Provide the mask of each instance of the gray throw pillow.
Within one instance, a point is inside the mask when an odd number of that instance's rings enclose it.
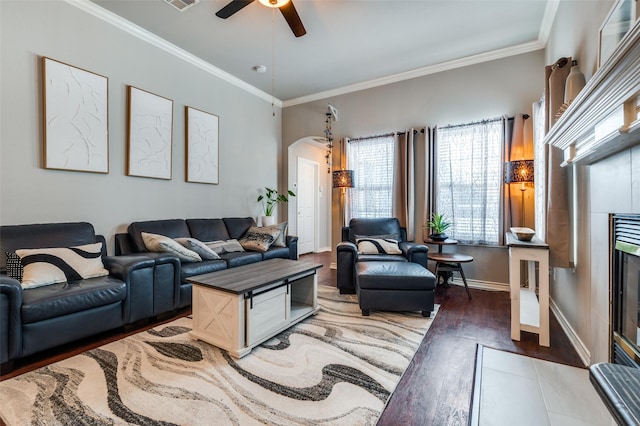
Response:
[[[203,259],[211,260],[220,259],[220,257],[217,253],[202,242],[194,238],[185,237],[181,238],[175,238],[174,240],[180,244],[188,249],[193,251],[199,255]]]

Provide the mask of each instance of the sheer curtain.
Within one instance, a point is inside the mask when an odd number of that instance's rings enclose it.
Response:
[[[435,167],[435,211],[444,215],[453,224],[448,234],[459,242],[478,244],[499,244],[501,231],[500,219],[502,185],[502,166],[504,139],[504,129],[503,120],[499,118],[480,122],[435,129],[434,147]]]
[[[349,218],[379,218],[392,216],[392,195],[394,176],[395,142],[395,134],[389,134],[364,138],[349,139],[347,145],[347,168],[354,170],[354,188],[350,189],[349,205]]]
[[[534,162],[534,169],[536,174],[535,189],[535,229],[539,238],[546,239],[546,212],[547,208],[546,201],[546,179],[547,171],[546,160],[548,155],[546,143],[544,143],[545,129],[545,100],[544,94],[538,102],[533,103],[532,113],[533,117]]]

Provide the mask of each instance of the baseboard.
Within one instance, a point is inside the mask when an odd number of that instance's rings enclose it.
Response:
[[[325,252],[330,251],[333,249],[330,247],[322,247],[324,248],[319,248],[317,252],[319,253],[321,252]]]
[[[503,291],[508,292],[510,291],[510,287],[508,283],[504,283],[483,281],[470,279],[467,279],[467,283],[470,288],[492,291]],[[460,286],[464,286],[462,279],[458,277],[454,277],[453,279],[450,279],[450,283],[456,285]]]
[[[563,330],[569,339],[585,366],[585,367],[590,365],[590,352],[568,321],[554,301],[550,297],[550,307],[551,311],[555,316]]]

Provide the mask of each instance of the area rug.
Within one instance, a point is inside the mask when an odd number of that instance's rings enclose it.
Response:
[[[165,425],[370,425],[375,424],[386,403],[435,317],[437,306],[430,318],[424,318],[418,313],[386,313],[373,311],[369,317],[362,317],[355,296],[339,294],[335,288],[319,286],[319,301],[321,311],[266,342],[241,359],[230,358],[225,351],[189,337],[191,318],[184,317],[0,383],[0,416],[9,425],[93,425],[112,424]]]

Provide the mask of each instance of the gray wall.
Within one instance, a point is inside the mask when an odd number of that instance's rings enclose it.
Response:
[[[609,335],[609,242],[608,213],[619,213],[640,212],[639,186],[640,178],[640,148],[636,147],[589,166],[580,166],[571,171],[569,186],[572,190],[570,198],[575,198],[578,208],[572,213],[572,221],[576,224],[577,232],[572,237],[577,250],[576,269],[555,269],[552,274],[551,295],[553,301],[577,337],[577,343],[591,363],[608,361]],[[547,65],[552,63],[562,56],[572,56],[578,60],[587,80],[597,71],[598,30],[614,1],[581,1],[561,2],[545,54]]]
[[[280,111],[273,117],[270,103],[115,27],[62,1],[4,1],[0,2],[1,75],[1,97],[0,221],[3,225],[41,222],[86,221],[93,223],[97,231],[108,237],[112,251],[112,234],[125,230],[128,223],[139,220],[198,217],[259,216],[261,212],[256,197],[261,186],[276,186],[280,153],[281,127]],[[45,56],[109,77],[109,122],[110,171],[107,175],[42,169],[42,106],[40,56]],[[126,130],[126,85],[132,85],[173,100],[174,118],[172,180],[163,180],[125,176]],[[220,116],[220,185],[185,183],[184,110],[185,104]]]
[[[504,114],[531,113],[531,104],[541,96],[544,86],[544,56],[542,50],[435,74],[313,102],[283,108],[283,144],[286,146],[306,136],[322,134],[327,102],[339,109],[339,121],[332,127],[335,139],[371,135],[410,128],[461,123],[499,116]],[[504,248],[465,247],[459,246],[455,250],[473,255],[475,261],[465,266],[466,277],[482,281],[508,284],[508,253]],[[334,193],[333,224],[341,224],[337,206],[339,193]],[[332,230],[332,246],[335,254],[335,246],[340,239],[339,225],[333,225]],[[422,224],[423,211],[416,211],[415,217],[418,225]],[[334,164],[339,164],[339,158],[334,151]],[[419,166],[424,174],[424,160]],[[424,193],[424,185],[417,192]],[[424,157],[421,151],[418,156]]]

